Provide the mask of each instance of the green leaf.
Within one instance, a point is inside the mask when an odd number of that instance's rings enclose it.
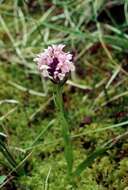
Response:
[[[9,150],[8,149],[6,145],[7,144],[3,144],[5,143],[0,139],[0,151],[6,159],[7,159],[9,163],[12,168],[15,168],[17,164],[16,163],[16,162],[13,157]]]
[[[8,176],[3,175],[1,176],[0,177],[0,185],[4,182],[7,177]]]
[[[67,34],[71,34],[81,38],[89,38],[89,40],[92,36],[88,34],[87,35],[79,30],[80,29],[74,29],[73,27],[73,29],[63,26],[51,23],[47,22],[43,22],[42,25],[48,28],[52,29],[56,31],[63,32]]]
[[[109,35],[105,35],[104,38],[105,42],[109,45],[116,46],[114,47],[120,48],[124,50],[127,50],[128,48],[128,39],[127,39],[123,37]]]
[[[63,32],[66,34],[70,34],[80,38],[84,40],[89,40],[94,43],[99,41],[98,33],[96,34],[91,34],[87,32],[83,32],[76,28],[77,29],[72,28],[72,29],[67,27],[58,25],[53,23],[45,22],[43,22],[42,25],[48,28],[52,29],[56,31]],[[123,36],[105,35],[104,34],[103,38],[106,44],[111,45],[112,45],[114,49],[115,47],[119,49],[120,48],[124,50],[127,50],[128,48],[128,41],[126,37],[122,35]]]
[[[79,164],[75,172],[74,173],[75,176],[80,176],[81,173],[88,167],[92,164],[97,157],[102,155],[109,149],[107,148],[103,148],[95,150],[92,154],[91,154],[86,158],[88,159],[86,159],[81,163]]]

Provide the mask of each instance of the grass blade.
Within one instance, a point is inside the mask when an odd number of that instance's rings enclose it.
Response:
[[[6,177],[7,176],[4,175],[0,176],[0,185],[5,181]]]

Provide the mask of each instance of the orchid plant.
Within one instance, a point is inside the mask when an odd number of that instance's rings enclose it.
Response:
[[[97,149],[91,154],[83,161],[79,164],[75,171],[73,171],[73,151],[71,139],[70,129],[69,124],[65,116],[63,99],[62,97],[63,87],[71,72],[76,70],[73,61],[72,61],[73,56],[70,52],[66,52],[62,49],[66,46],[61,44],[59,45],[54,45],[50,46],[46,49],[42,53],[38,54],[34,61],[37,62],[38,69],[42,76],[50,78],[50,80],[54,83],[54,87],[55,91],[54,96],[55,105],[59,114],[58,114],[61,125],[61,129],[64,142],[64,145],[65,159],[67,163],[67,168],[68,178],[74,185],[73,178],[75,176],[79,176],[81,172],[93,162],[97,156],[104,154],[111,146],[112,145],[108,146],[108,144]]]
[[[67,119],[65,116],[63,97],[62,98],[63,88],[65,83],[69,76],[72,71],[75,71],[75,67],[73,61],[73,55],[69,52],[65,52],[64,49],[65,45],[61,44],[59,45],[54,45],[50,46],[41,53],[37,55],[37,57],[33,60],[37,63],[38,69],[42,76],[45,77],[49,78],[53,83],[54,90],[53,91],[55,105],[58,112],[58,115],[61,126],[61,130],[64,143],[64,152],[65,158],[67,165],[67,174],[70,183],[74,186],[75,186],[74,179],[75,176],[80,176],[81,172],[87,167],[90,166],[97,157],[103,155],[108,149],[112,148],[119,139],[123,137],[124,136],[120,136],[113,140],[109,141],[101,146],[100,148],[96,148],[96,150],[90,154],[87,158],[80,163],[74,171],[73,170],[73,161],[74,157],[73,155],[72,140],[70,132],[70,127]],[[14,159],[12,155],[6,145],[1,135],[0,136],[0,151],[8,161],[10,165],[13,170],[17,168],[17,163]],[[1,176],[1,183],[5,180],[5,176]]]
[[[65,152],[65,157],[67,164],[68,176],[71,176],[72,174],[73,158],[73,153],[71,140],[68,122],[66,119],[64,111],[64,107],[63,103],[62,94],[63,86],[67,79],[71,71],[74,71],[75,69],[74,63],[72,61],[72,54],[68,52],[69,53],[64,52],[63,49],[66,46],[61,44],[59,45],[54,45],[50,46],[46,49],[45,49],[43,53],[38,54],[36,58],[33,60],[37,62],[38,68],[43,77],[47,77],[51,79],[55,85],[54,86],[55,92],[54,97],[55,105],[59,113],[59,119],[61,123],[62,131],[62,135],[64,140]]]

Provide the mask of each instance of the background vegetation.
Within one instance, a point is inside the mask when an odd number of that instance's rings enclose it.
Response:
[[[17,164],[17,170],[15,171],[11,168],[7,160],[0,154],[0,176],[1,189],[6,190],[65,190],[74,189],[67,183],[66,176],[66,164],[63,155],[63,143],[60,131],[59,123],[57,119],[52,97],[52,86],[51,82],[41,79],[33,59],[35,55],[49,45],[59,43],[65,43],[68,50],[73,52],[76,71],[71,77],[65,86],[63,97],[64,99],[67,116],[71,125],[71,130],[76,166],[91,153],[97,148],[110,141],[116,142],[115,146],[103,155],[98,157],[91,166],[86,169],[76,181],[78,190],[128,190],[128,141],[127,137],[128,117],[128,0],[53,0],[49,1],[45,0],[0,0],[0,132],[0,138],[4,141],[16,160]]]

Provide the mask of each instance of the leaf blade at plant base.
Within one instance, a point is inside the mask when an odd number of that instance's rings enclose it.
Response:
[[[91,154],[83,161],[79,164],[74,173],[74,176],[80,176],[81,173],[88,167],[92,164],[97,157],[102,155],[108,150],[108,146],[107,148],[105,147],[101,148],[96,150]]]

